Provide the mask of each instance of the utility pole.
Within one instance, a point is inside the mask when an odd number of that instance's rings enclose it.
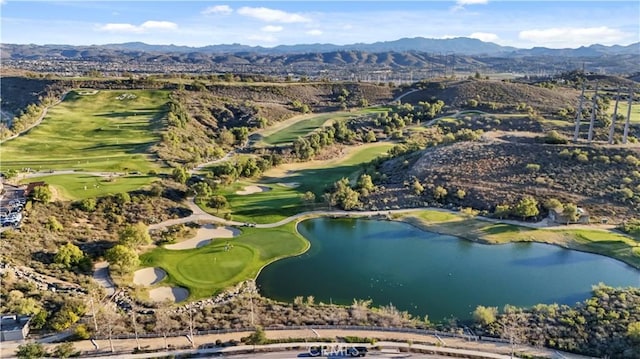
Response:
[[[583,81],[582,88],[582,89],[579,101],[575,126],[573,141],[576,142],[578,141],[580,124],[582,119],[582,111],[584,96],[585,88],[585,84]]]
[[[593,133],[594,127],[597,111],[597,101],[598,83],[596,83],[595,93],[594,94],[592,104],[592,110],[589,128],[588,135],[588,142],[591,143],[593,139]]]
[[[615,128],[616,121],[617,117],[618,106],[620,95],[620,89],[618,89],[616,97],[616,101],[614,107],[614,114],[613,112],[609,133],[608,142],[609,144],[613,144],[614,139],[613,139]]]
[[[631,113],[634,91],[633,87],[632,86],[629,90],[628,110],[624,128],[623,137],[622,143],[625,144],[627,143],[628,135],[629,130]]]

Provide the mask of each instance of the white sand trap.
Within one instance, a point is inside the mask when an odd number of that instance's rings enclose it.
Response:
[[[264,186],[260,186],[253,185],[249,186],[245,186],[243,190],[237,191],[236,190],[236,194],[241,195],[248,195],[256,193],[265,192],[271,190],[271,188]]]
[[[288,182],[284,183],[280,183],[278,184],[284,187],[291,188],[296,188],[300,186],[300,183],[296,182]]]
[[[198,229],[195,237],[178,243],[164,246],[166,249],[175,250],[179,250],[197,248],[204,246],[210,243],[213,238],[231,238],[240,234],[240,230],[232,227],[217,227],[212,224],[207,224]]]
[[[164,286],[149,290],[149,296],[151,300],[159,302],[167,301],[180,302],[184,300],[188,297],[189,293],[187,289],[180,287],[172,287]]]
[[[98,93],[98,90],[93,90],[91,91],[79,91],[78,94],[81,95],[85,96],[88,95],[94,95]]]
[[[144,268],[137,271],[134,274],[133,282],[137,285],[150,286],[156,284],[162,280],[166,277],[166,273],[163,269],[155,267],[150,267],[148,268]]]

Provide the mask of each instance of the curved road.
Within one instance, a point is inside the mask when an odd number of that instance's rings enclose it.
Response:
[[[431,207],[419,207],[417,208],[412,208],[385,210],[367,211],[322,210],[302,212],[292,216],[283,219],[277,222],[262,224],[255,224],[254,227],[259,228],[272,228],[280,226],[305,217],[331,216],[344,217],[356,217],[417,212],[425,210],[429,210],[438,211],[455,214],[461,214],[456,211]],[[191,216],[169,220],[159,223],[150,225],[148,229],[159,229],[178,224],[201,221],[218,223],[223,225],[238,226],[248,225],[245,222],[231,221],[209,214],[196,205],[193,197],[189,197],[185,203],[192,212]],[[573,228],[609,230],[615,228],[615,225],[583,225],[579,224],[565,225],[557,225],[549,226],[546,219],[536,223],[524,222],[513,220],[504,220],[480,216],[477,216],[473,218],[492,223],[499,223],[515,225],[530,228],[561,229]]]

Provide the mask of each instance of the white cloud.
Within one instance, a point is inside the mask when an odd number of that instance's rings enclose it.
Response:
[[[204,15],[218,14],[223,15],[227,15],[232,14],[233,10],[230,6],[226,5],[214,5],[216,6],[212,6],[208,7],[201,12]]]
[[[0,0],[0,5],[5,5],[7,2],[7,0]]]
[[[263,7],[241,7],[237,12],[241,15],[255,18],[261,20],[269,22],[294,23],[308,22],[312,21],[310,19],[302,15],[295,13],[289,13],[279,10],[271,9]]]
[[[284,28],[281,26],[268,25],[263,27],[260,29],[264,32],[281,32]]]
[[[178,28],[178,25],[175,23],[167,21],[146,21],[139,27],[143,30],[174,30]]]
[[[457,0],[455,6],[450,9],[454,12],[462,10],[464,10],[464,7],[468,5],[484,5],[488,3],[488,0]]]
[[[322,30],[314,29],[306,32],[306,34],[313,36],[319,36],[323,34]]]
[[[610,28],[605,26],[600,27],[582,28],[565,27],[559,28],[536,29],[520,31],[519,36],[520,39],[529,41],[535,44],[540,44],[551,47],[574,47],[593,44],[597,43],[605,45],[610,45],[618,43],[628,35],[619,30]]]
[[[493,33],[477,32],[475,32],[467,36],[470,38],[478,39],[485,42],[495,42],[499,40],[499,36]]]
[[[135,25],[127,23],[109,23],[98,27],[98,30],[102,31],[111,32],[134,33],[142,33],[152,31],[161,31],[176,30],[179,26],[175,23],[167,21],[147,21],[139,25]]]

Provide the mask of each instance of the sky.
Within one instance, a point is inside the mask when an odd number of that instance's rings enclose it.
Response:
[[[447,38],[456,37],[470,37],[507,46],[522,48],[540,47],[561,48],[587,46],[592,44],[613,45],[626,45],[640,41],[640,1],[523,1],[511,0],[391,1],[173,1],[94,1],[90,0],[40,1],[0,0],[0,42],[18,44],[54,44],[87,45],[140,41],[151,44],[198,46],[236,43],[255,46],[271,47],[279,45],[329,43],[341,45],[395,40],[406,37]]]

